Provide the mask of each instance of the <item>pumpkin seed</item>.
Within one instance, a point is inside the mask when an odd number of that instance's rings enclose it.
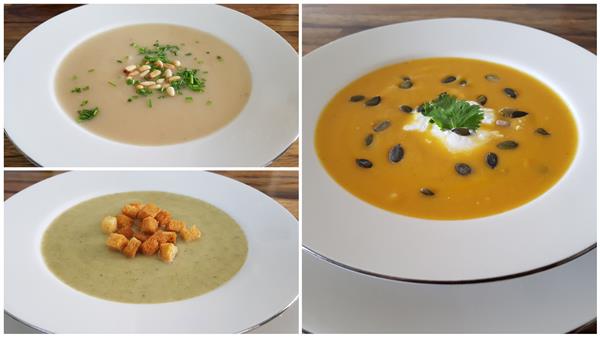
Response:
[[[462,176],[466,176],[470,174],[471,174],[472,170],[470,166],[464,163],[459,163],[455,165],[455,169],[458,174]]]
[[[518,110],[514,108],[502,108],[500,111],[503,116],[509,118],[519,118],[528,115],[528,113],[524,111]]]
[[[461,136],[470,136],[471,134],[469,129],[461,127],[462,128],[456,128],[452,129],[452,132]]]
[[[497,75],[493,74],[487,74],[484,76],[486,80],[495,82],[500,80],[500,79]]]
[[[537,133],[544,136],[548,136],[551,135],[548,131],[543,128],[538,128],[534,131]]]
[[[396,163],[398,163],[403,158],[404,154],[404,150],[400,144],[397,144],[391,148],[388,154],[388,158],[391,162]]]
[[[400,108],[400,110],[406,113],[411,113],[413,110],[413,108],[407,105],[401,105]]]
[[[356,163],[359,167],[363,168],[367,168],[368,169],[373,167],[373,165],[371,161],[367,159],[362,159],[356,159]]]
[[[486,156],[486,162],[489,167],[493,169],[497,166],[498,162],[498,157],[495,153],[491,152],[489,152]]]
[[[480,95],[476,98],[476,102],[480,104],[482,106],[484,106],[487,102],[487,97],[484,95]]]
[[[369,99],[370,100],[365,101],[365,105],[368,106],[374,106],[378,105],[381,101],[381,97],[379,96],[375,96]]]
[[[409,79],[407,79],[405,78],[399,85],[400,88],[404,89],[408,89],[412,87],[413,86],[413,82]]]
[[[504,88],[503,90],[505,94],[509,97],[513,99],[516,99],[518,95],[516,91],[514,89],[510,88]]]
[[[441,82],[445,84],[453,82],[457,79],[455,78],[457,77],[450,75],[446,77],[441,80]]]
[[[509,141],[504,141],[500,143],[497,144],[497,148],[502,149],[515,149],[520,145],[516,142],[511,140],[507,140]]]
[[[359,102],[365,99],[365,96],[363,95],[355,95],[350,97],[350,102]]]
[[[368,134],[364,141],[365,145],[367,146],[371,145],[374,139],[374,135],[372,134]]]
[[[420,189],[420,193],[421,193],[426,196],[433,196],[436,194],[433,191],[427,188],[422,188]]]
[[[373,127],[373,131],[378,132],[380,132],[388,128],[391,124],[391,122],[387,120],[385,120],[378,123]]]

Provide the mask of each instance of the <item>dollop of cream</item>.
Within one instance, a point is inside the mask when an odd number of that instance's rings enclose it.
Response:
[[[504,137],[499,131],[493,130],[487,130],[481,127],[469,136],[461,136],[449,130],[443,131],[435,124],[429,122],[429,118],[416,111],[413,111],[411,120],[403,126],[403,130],[420,132],[424,133],[426,143],[432,143],[429,137],[436,139],[447,148],[450,152],[454,153],[471,151],[476,148],[490,141],[490,140]],[[496,119],[496,112],[492,109],[480,106],[484,114],[482,125],[493,125]],[[479,105],[477,102],[471,101],[467,102],[472,105]]]

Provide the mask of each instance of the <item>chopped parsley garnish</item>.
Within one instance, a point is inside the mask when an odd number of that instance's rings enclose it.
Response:
[[[88,73],[94,72],[96,70],[92,68],[93,69],[90,69],[89,68]]]
[[[96,106],[95,108],[91,109],[87,109],[79,110],[78,113],[78,119],[77,117],[78,122],[81,122],[93,119],[98,114],[99,110]]]
[[[168,57],[168,53],[176,56],[179,49],[179,47],[175,45],[161,45],[157,40],[152,47],[153,48],[139,47],[136,45],[133,46],[137,48],[139,54],[144,56],[144,60],[151,63],[155,62],[159,60],[165,63],[171,63]]]
[[[219,62],[222,62],[223,60],[222,56],[218,56],[216,57]]]
[[[193,98],[189,96],[187,97],[185,97],[185,101],[188,102],[192,102],[193,100]]]
[[[108,81],[107,83],[112,86],[115,87],[117,86],[114,82]]]
[[[153,94],[152,90],[146,88],[136,89],[136,93],[142,96],[148,96]]]
[[[198,69],[183,69],[185,70],[178,71],[176,75],[182,77],[178,80],[170,83],[173,88],[179,93],[182,89],[187,88],[193,91],[200,92],[204,91],[205,84],[205,80],[197,77]]]
[[[83,100],[80,105],[80,107],[82,107],[88,104],[88,100]]]
[[[84,86],[86,87],[76,87],[71,90],[71,93],[81,93],[81,92],[89,90],[90,87],[88,86]]]
[[[139,81],[132,79],[127,79],[126,82],[127,85],[134,85],[138,83],[139,83]]]
[[[193,53],[189,52],[184,55],[186,56],[191,56],[192,54]]]
[[[152,108],[152,100],[150,98],[147,100],[147,104],[149,108]]]
[[[78,79],[79,78],[75,75],[73,75],[71,79],[74,81]]]
[[[424,109],[422,113],[425,116],[430,117],[430,122],[434,123],[442,130],[453,130],[457,128],[464,128],[472,130],[478,129],[484,117],[483,111],[479,105],[472,105],[468,102],[464,100],[460,100],[455,96],[449,95],[446,93],[442,93],[436,99],[424,104]]]
[[[214,103],[210,100],[208,100],[206,103],[207,106],[210,106]]]
[[[116,60],[117,63],[123,63],[123,61],[121,60]]]

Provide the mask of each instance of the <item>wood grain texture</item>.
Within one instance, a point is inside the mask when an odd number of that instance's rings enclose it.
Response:
[[[371,28],[395,23],[425,19],[457,17],[484,18],[512,22],[540,29],[564,38],[577,44],[596,54],[596,5],[437,5],[414,5],[410,4],[388,5],[324,5],[303,5],[303,55],[338,38]]]
[[[298,219],[298,209],[299,205],[298,198],[298,171],[216,171],[214,172],[236,180],[255,188],[269,196],[278,202],[283,206]],[[24,189],[40,181],[59,174],[64,173],[64,171],[5,171],[4,180],[5,187],[4,192],[4,200]]]
[[[51,18],[63,12],[79,6],[71,4],[42,4],[28,5],[6,4],[4,8],[4,57],[6,58],[14,46],[28,33],[37,26]],[[298,5],[292,4],[275,4],[271,5],[255,4],[234,4],[225,6],[250,16],[260,21],[281,35],[294,49],[298,52],[298,33],[299,29],[298,18]],[[4,142],[4,167],[29,167],[34,166],[5,135]],[[298,167],[299,148],[297,140],[287,150],[270,165],[277,167]]]

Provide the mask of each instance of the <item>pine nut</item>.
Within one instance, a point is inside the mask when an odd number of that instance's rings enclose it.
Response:
[[[174,62],[173,60],[173,64],[178,67],[181,66],[181,62],[179,60],[175,60]]]
[[[172,77],[173,75],[172,71],[170,70],[172,69],[168,69],[164,72],[164,76],[167,78]]]
[[[131,72],[137,68],[137,66],[135,65],[127,65],[129,66],[125,67],[125,69],[127,72]]]
[[[162,86],[159,84],[158,84],[151,86],[150,89],[160,89]]]
[[[138,70],[138,71],[142,72],[151,68],[149,65],[143,65],[139,67]]]
[[[165,67],[164,66],[163,62],[160,60],[158,60],[154,63],[157,67],[161,68]]]
[[[176,67],[172,64],[166,63],[165,65],[164,63],[164,68],[171,69],[175,69]]]
[[[146,81],[139,83],[143,86],[152,86],[156,84],[154,81]]]
[[[170,85],[167,83],[163,83],[162,85],[162,89],[165,89],[169,87]]]
[[[181,77],[179,76],[171,76],[173,77],[169,77],[168,80],[170,82],[171,82],[181,79]]]
[[[150,71],[151,70],[147,70],[143,71],[141,74],[140,72],[140,77],[145,77]]]
[[[137,86],[136,84],[136,89],[142,89],[145,87],[143,85],[139,84]]]
[[[155,70],[153,71],[149,74],[150,79],[151,78],[152,79],[160,75],[161,73],[161,71],[159,70]]]
[[[139,73],[136,69],[135,71],[130,72],[128,75],[132,77],[135,76],[139,75]]]
[[[175,96],[175,89],[173,87],[169,86],[167,89],[167,94],[170,96]]]
[[[156,80],[156,83],[161,84],[166,80],[163,78],[159,78],[161,79]]]

